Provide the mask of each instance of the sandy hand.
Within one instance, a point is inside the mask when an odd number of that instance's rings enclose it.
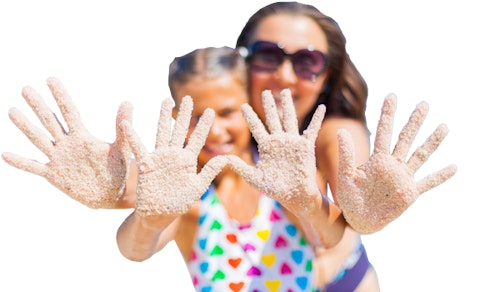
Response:
[[[348,132],[340,129],[338,133],[339,143],[339,184],[335,200],[339,205],[348,223],[357,231],[363,234],[369,234],[378,231],[397,218],[423,193],[441,184],[453,176],[457,169],[455,165],[451,165],[416,182],[413,174],[423,165],[444,139],[448,132],[448,128],[443,124],[439,125],[436,129],[421,146],[416,149],[409,159],[405,161],[412,143],[428,112],[428,105],[424,102],[419,103],[401,132],[391,155],[390,147],[393,123],[396,106],[396,99],[395,95],[388,95],[384,102],[376,134],[373,153],[366,163],[356,168],[354,166],[354,158],[352,140]]]
[[[118,127],[119,123],[124,120],[131,121],[132,106],[126,102],[120,106],[116,120],[116,141],[111,144],[99,140],[91,135],[85,128],[82,122],[78,111],[62,84],[56,78],[49,78],[47,83],[59,107],[68,128],[66,131],[55,114],[51,111],[40,96],[30,87],[25,87],[21,93],[36,114],[43,125],[55,140],[52,140],[44,134],[42,130],[33,125],[20,111],[14,108],[9,111],[9,116],[12,121],[30,140],[37,147],[49,158],[49,162],[44,164],[37,161],[24,158],[12,153],[3,153],[2,157],[10,165],[20,169],[46,178],[49,182],[72,198],[91,208],[110,208],[114,205],[121,195],[125,186],[131,154],[130,150]]]
[[[283,111],[282,126],[273,96],[270,91],[264,91],[262,95],[268,132],[257,115],[247,103],[242,106],[242,112],[251,131],[258,144],[259,160],[255,166],[250,166],[235,156],[229,156],[231,167],[238,173],[243,176],[246,181],[268,196],[278,201],[284,206],[297,215],[308,213],[308,207],[311,203],[311,195],[319,195],[316,178],[315,141],[326,109],[322,104],[318,107],[310,124],[303,135],[299,135],[298,124],[294,106],[290,91],[286,89],[281,92]]]
[[[168,215],[183,214],[197,202],[215,177],[227,163],[226,156],[217,156],[213,158],[197,173],[197,157],[205,142],[214,118],[214,112],[210,109],[205,110],[196,127],[189,138],[188,143],[184,146],[189,127],[193,106],[193,102],[190,96],[185,96],[181,103],[177,121],[175,122],[173,131],[171,136],[171,124],[172,100],[165,100],[162,104],[157,130],[155,150],[149,153],[134,130],[127,121],[123,122],[122,126],[137,161],[139,169],[137,192],[136,212],[142,216],[166,214]]]

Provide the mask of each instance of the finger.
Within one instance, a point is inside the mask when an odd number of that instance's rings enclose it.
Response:
[[[438,186],[454,176],[457,171],[457,169],[456,165],[451,165],[437,172],[427,176],[421,180],[417,183],[417,187],[419,194],[422,194],[437,186]]]
[[[60,141],[66,136],[66,132],[59,121],[54,113],[50,110],[41,97],[33,88],[29,87],[23,87],[22,94],[26,101],[30,106],[41,122],[43,126],[47,129],[50,134],[54,137],[55,141]]]
[[[199,181],[198,185],[200,188],[200,193],[208,188],[211,183],[214,179],[220,172],[229,162],[228,158],[224,155],[219,155],[221,156],[216,156],[212,158],[204,165],[199,174]]]
[[[138,162],[142,162],[144,159],[148,154],[146,147],[144,146],[139,137],[128,120],[123,120],[120,125],[124,134],[124,136],[129,144],[130,147],[135,157]]]
[[[36,127],[32,124],[29,121],[21,112],[14,108],[9,111],[9,117],[11,120],[24,134],[32,143],[46,155],[52,160],[52,153],[54,144],[43,132],[42,130]]]
[[[428,112],[429,108],[427,102],[420,102],[417,106],[413,113],[411,115],[408,122],[403,129],[400,134],[397,142],[394,148],[393,155],[396,158],[400,159],[401,161],[405,161],[408,154],[410,148],[414,140],[419,129],[423,123]]]
[[[293,134],[298,134],[298,123],[295,109],[290,89],[284,89],[280,94],[282,99],[283,113],[283,127],[286,132]]]
[[[258,144],[260,144],[264,138],[268,135],[267,131],[262,122],[252,108],[247,104],[243,104],[241,107],[241,111],[252,134]]]
[[[116,143],[120,149],[128,148],[128,144],[124,135],[124,133],[120,125],[122,121],[128,121],[131,125],[132,123],[132,115],[133,107],[131,103],[129,102],[124,102],[120,104],[117,114],[116,121]]]
[[[438,147],[447,135],[449,130],[445,124],[440,124],[437,128],[433,133],[424,143],[424,144],[417,148],[410,158],[407,163],[408,167],[415,172],[427,161],[429,157]]]
[[[374,153],[390,153],[390,147],[392,132],[393,123],[396,106],[397,102],[395,94],[390,94],[385,98],[382,109],[380,119],[378,123],[376,135],[374,143]]]
[[[253,183],[258,179],[255,174],[256,170],[254,166],[249,165],[239,157],[235,155],[227,155],[228,163],[232,170],[244,178],[245,181],[252,184]]]
[[[175,123],[172,137],[171,146],[179,147],[183,147],[186,139],[187,134],[189,127],[191,117],[191,113],[193,109],[193,102],[191,96],[185,96],[182,100],[176,122]]]
[[[39,162],[21,157],[15,154],[6,152],[2,154],[2,157],[5,162],[14,167],[22,170],[28,172],[44,177],[46,176],[48,169],[46,165]]]
[[[339,153],[339,174],[341,179],[353,177],[355,168],[354,145],[352,137],[349,131],[342,129],[338,129],[337,133]]]
[[[304,130],[303,136],[307,139],[313,142],[315,142],[317,136],[322,124],[326,110],[325,106],[321,104],[317,108],[314,114],[310,123],[305,131]]]
[[[47,83],[60,109],[62,115],[67,124],[69,133],[73,132],[77,133],[85,130],[82,122],[80,116],[79,112],[72,101],[68,93],[60,81],[54,77],[50,77],[47,81]]]
[[[170,135],[171,131],[172,115],[173,101],[170,99],[164,99],[161,106],[160,116],[158,122],[157,132],[156,137],[156,143],[155,148],[166,147],[168,146],[169,141],[171,137]]]
[[[278,133],[283,131],[280,120],[278,112],[274,98],[270,90],[266,90],[262,92],[262,97],[264,109],[266,117],[265,122],[271,134]]]
[[[194,130],[190,136],[186,149],[194,154],[198,154],[201,150],[204,145],[209,132],[214,120],[215,114],[212,108],[207,108],[204,112],[197,124]]]

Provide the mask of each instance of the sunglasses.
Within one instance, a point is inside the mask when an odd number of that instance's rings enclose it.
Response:
[[[317,76],[325,70],[327,66],[327,59],[324,53],[316,50],[308,49],[301,49],[292,54],[285,52],[280,44],[264,41],[257,41],[249,46],[247,59],[250,69],[255,72],[273,72],[284,62],[285,57],[289,57],[292,63],[293,68],[298,77],[302,79],[315,81]]]

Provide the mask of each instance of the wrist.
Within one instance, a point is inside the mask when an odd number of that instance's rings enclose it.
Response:
[[[177,215],[167,215],[163,214],[159,215],[142,215],[137,212],[133,212],[139,221],[141,227],[145,229],[145,230],[156,231],[159,229],[162,229],[166,227],[173,221],[177,218]]]
[[[314,217],[319,212],[321,212],[322,206],[322,196],[318,189],[317,191],[310,192],[303,192],[301,196],[300,195],[301,200],[290,203],[285,207],[292,212],[295,216],[299,218],[308,220]]]

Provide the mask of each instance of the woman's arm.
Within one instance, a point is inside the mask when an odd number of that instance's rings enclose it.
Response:
[[[330,117],[326,117],[323,122],[316,141],[316,156],[317,166],[321,175],[326,179],[333,194],[336,190],[338,175],[338,146],[337,131],[342,128],[347,130],[352,134],[355,146],[356,160],[357,165],[365,163],[369,156],[369,141],[368,132],[362,123],[353,119]],[[307,218],[298,218],[303,231],[310,243],[316,246],[332,247],[343,237],[345,225],[345,221],[341,215],[341,211],[328,196],[325,190],[322,196],[316,196],[321,199],[322,205],[318,212],[314,212],[314,216]],[[326,228],[338,234],[340,236],[327,240],[321,238],[321,233],[317,233],[317,228]],[[319,224],[321,220],[326,220],[323,224]],[[331,227],[321,227],[321,225],[329,226]],[[316,206],[320,206],[320,202],[318,202]]]
[[[443,124],[439,125],[423,144],[416,149],[408,158],[409,151],[420,127],[423,123],[428,111],[428,105],[424,101],[418,104],[400,133],[393,149],[391,149],[391,142],[393,131],[393,122],[396,109],[396,96],[391,94],[386,97],[383,104],[374,142],[374,150],[367,162],[360,166],[356,166],[354,140],[348,130],[340,129],[337,134],[339,141],[339,177],[335,200],[341,209],[346,220],[353,229],[360,233],[366,234],[375,233],[397,218],[423,193],[443,183],[454,175],[457,169],[455,165],[450,165],[417,181],[414,177],[415,173],[428,159],[431,154],[437,149],[448,133],[448,128]]]
[[[317,183],[316,172],[315,141],[322,122],[325,110],[324,106],[319,106],[311,122],[302,135],[299,134],[294,105],[289,90],[283,90],[282,95],[283,116],[279,117],[272,94],[268,91],[264,91],[262,95],[266,116],[267,130],[248,104],[242,107],[243,114],[252,133],[258,144],[259,160],[255,167],[247,164],[236,156],[229,156],[230,163],[233,170],[243,176],[246,181],[268,196],[276,200],[299,219],[308,240],[315,245],[332,246],[338,243],[342,237],[346,224],[339,208],[320,193]]]

